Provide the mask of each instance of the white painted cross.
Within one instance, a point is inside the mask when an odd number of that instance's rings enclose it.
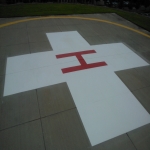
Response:
[[[150,123],[150,116],[148,113],[129,90],[117,76],[116,77],[115,71],[144,66],[149,64],[142,59],[127,47],[121,43],[90,46],[75,30],[71,32],[47,33],[47,36],[51,44],[54,51],[44,52],[19,56],[7,58],[7,62],[6,75],[5,79],[4,96],[34,89],[63,82],[67,82],[69,88],[75,103],[88,136],[92,146],[132,130],[148,123]],[[94,67],[90,65],[92,63],[99,65]],[[63,69],[68,68],[70,69]]]

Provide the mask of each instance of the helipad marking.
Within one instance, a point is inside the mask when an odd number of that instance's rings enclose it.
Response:
[[[56,58],[63,58],[67,57],[76,56],[76,57],[80,63],[80,64],[79,66],[75,66],[61,69],[63,73],[68,73],[81,70],[93,68],[98,67],[106,66],[107,64],[104,62],[99,62],[88,64],[86,62],[82,56],[82,55],[87,54],[97,53],[96,52],[95,50],[86,50],[88,51],[84,51],[78,52],[68,53],[56,55]]]
[[[88,20],[102,22],[118,26],[132,31],[142,35],[146,37],[150,38],[150,35],[149,35],[145,33],[130,27],[117,23],[106,20],[99,19],[93,18],[88,18],[76,16],[47,16],[49,17],[44,17],[30,18],[22,20],[15,21],[3,24],[0,25],[0,28],[15,24],[24,22],[37,20],[44,19],[51,19],[62,18],[66,19],[65,18],[75,19],[79,19]]]
[[[130,131],[146,124],[150,123],[150,115],[118,77],[114,72],[120,70],[149,65],[149,64],[124,45],[121,43],[90,46],[75,30],[71,32],[47,33],[48,38],[54,51],[45,52],[12,57],[8,58],[7,61],[6,75],[5,79],[4,96],[38,88],[63,82],[67,82],[69,88],[75,103],[84,126],[92,146],[100,143]],[[79,53],[84,50],[95,50],[96,53],[81,55],[87,64],[104,61],[108,64],[103,67],[99,67],[63,74],[61,70],[63,68],[81,65],[75,56],[66,57],[62,59],[57,59],[56,56],[60,54],[71,53]],[[80,42],[81,49],[76,44],[78,39]],[[57,46],[56,43],[56,38],[57,40]]]

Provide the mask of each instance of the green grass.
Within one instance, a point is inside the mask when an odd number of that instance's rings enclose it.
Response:
[[[104,7],[88,5],[74,4],[50,4],[46,3],[48,4],[25,4],[7,5],[1,5],[0,8],[0,17],[15,17],[34,16],[38,16],[57,15],[61,15],[80,14],[84,14],[101,13],[115,13],[128,20],[149,31],[150,31],[150,18],[133,13],[129,12],[122,11],[122,10]]]

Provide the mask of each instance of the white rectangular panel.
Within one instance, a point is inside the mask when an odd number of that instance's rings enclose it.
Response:
[[[18,72],[9,74],[8,73],[5,77],[5,82],[4,93],[3,95],[5,96],[13,94],[39,88],[41,87],[45,87],[46,86],[55,84],[60,83],[65,81],[63,74],[61,70],[61,68],[73,66],[75,66],[79,65],[79,62],[77,61],[72,61],[68,63],[64,63],[56,65],[49,65],[49,66],[32,69]]]
[[[80,51],[80,49],[84,49],[85,47],[90,46],[86,40],[82,38],[80,34],[76,31],[68,31],[70,32],[65,32],[51,33],[47,33],[47,36],[54,51],[61,51],[65,53],[70,52],[72,52],[76,50],[76,51]]]
[[[133,95],[124,84],[109,67],[99,67],[101,68],[96,68],[89,70],[85,70],[81,72],[83,73],[76,72],[69,77],[69,73],[67,76],[68,80],[68,85],[76,105],[84,126],[89,138],[92,145],[93,146],[100,143],[127,132],[146,124],[150,122],[150,115],[143,107]]]

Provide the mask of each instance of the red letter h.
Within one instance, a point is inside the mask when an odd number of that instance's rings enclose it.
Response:
[[[96,53],[96,51],[94,50],[88,50],[86,51],[82,51],[78,52],[68,53],[64,54],[56,55],[56,58],[62,58],[67,57],[76,56],[76,57],[80,63],[82,65],[76,66],[65,68],[63,68],[62,71],[63,73],[67,73],[81,70],[92,68],[104,66],[108,65],[104,62],[100,62],[88,64],[86,63],[82,56],[83,54],[87,54]]]

